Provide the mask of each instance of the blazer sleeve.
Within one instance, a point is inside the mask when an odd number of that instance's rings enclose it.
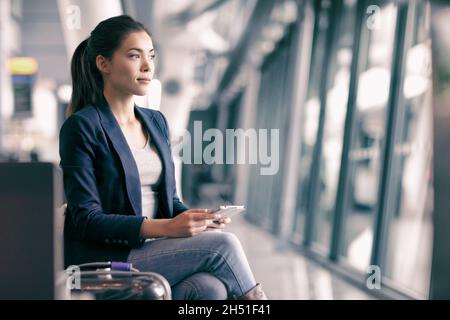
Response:
[[[174,177],[173,200],[173,216],[176,216],[181,213],[189,209],[179,198],[177,194],[176,185],[176,181]],[[174,165],[173,156],[172,156],[170,140],[170,134],[168,125],[167,120],[163,114],[162,112],[158,111],[158,112],[163,120],[164,126],[164,133],[167,139],[169,144],[170,152],[172,158],[171,161],[173,172],[175,172]]]
[[[79,115],[73,115],[66,120],[61,129],[59,150],[61,159],[60,166],[63,172],[63,183],[69,211],[79,237],[84,240],[96,242],[108,243],[113,240],[121,240],[116,242],[137,248],[141,243],[140,230],[144,217],[107,213],[103,212],[96,181],[95,166],[96,130],[89,120]]]

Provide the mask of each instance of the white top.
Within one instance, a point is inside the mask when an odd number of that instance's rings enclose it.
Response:
[[[158,208],[158,192],[157,192],[161,177],[162,171],[162,163],[158,153],[153,143],[150,143],[150,137],[149,137],[145,146],[143,149],[131,149],[138,169],[141,184],[142,214],[143,217],[152,218],[156,215]]]

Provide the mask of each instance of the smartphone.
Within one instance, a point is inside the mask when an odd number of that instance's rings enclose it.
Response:
[[[221,214],[222,218],[219,220],[216,220],[213,222],[220,223],[220,220],[227,218],[231,217],[239,213],[241,213],[245,211],[246,210],[245,206],[241,205],[231,205],[227,206],[221,206],[218,208],[210,212],[213,213],[217,213]]]

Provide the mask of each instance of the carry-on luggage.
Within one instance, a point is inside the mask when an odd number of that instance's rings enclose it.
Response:
[[[70,274],[68,281],[70,288],[70,299],[120,300],[171,300],[171,289],[167,280],[159,274],[151,272],[142,272],[132,267],[132,264],[120,262],[98,262],[72,266],[66,269],[66,273]]]

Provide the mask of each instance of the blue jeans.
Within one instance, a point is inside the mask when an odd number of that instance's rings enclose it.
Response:
[[[226,232],[214,231],[207,231],[192,237],[178,238],[159,238],[146,241],[140,248],[132,249],[128,257],[128,262],[141,271],[159,273],[167,279],[172,288],[173,299],[225,299],[232,296],[241,296],[257,285],[240,242],[234,234]]]

